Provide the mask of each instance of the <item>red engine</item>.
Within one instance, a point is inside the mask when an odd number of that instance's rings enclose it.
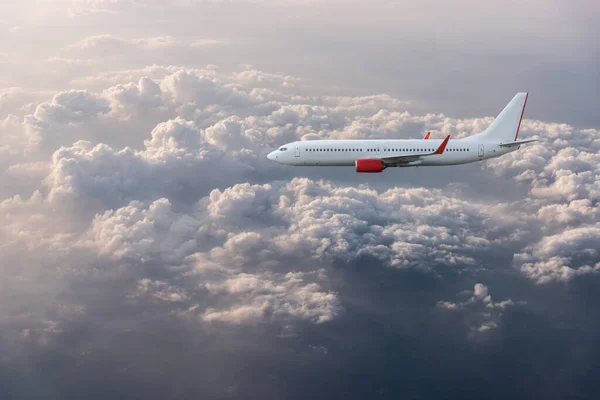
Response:
[[[355,161],[356,168],[356,172],[363,173],[380,173],[385,168],[384,164],[381,160],[377,159],[360,159]]]

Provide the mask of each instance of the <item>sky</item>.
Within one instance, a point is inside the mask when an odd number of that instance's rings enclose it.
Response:
[[[600,317],[595,305],[600,303],[600,119],[597,108],[600,83],[599,2],[462,0],[455,1],[215,0],[28,0],[0,5],[0,397],[33,399],[124,398],[173,399],[487,398],[594,399],[600,395]],[[530,92],[519,137],[539,140],[503,157],[462,166],[389,169],[381,174],[356,174],[353,168],[288,167],[266,160],[268,152],[294,140],[383,138],[462,137],[483,131],[518,91]]]

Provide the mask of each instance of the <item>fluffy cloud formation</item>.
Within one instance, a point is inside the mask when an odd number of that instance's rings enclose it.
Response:
[[[368,180],[349,169],[292,169],[268,163],[264,155],[283,142],[329,138],[418,137],[430,129],[434,136],[466,137],[487,127],[492,117],[457,119],[442,114],[408,111],[412,104],[387,95],[337,96],[313,94],[307,81],[286,74],[268,73],[250,67],[228,73],[211,64],[203,68],[153,65],[92,74],[88,70],[71,80],[80,88],[52,93],[11,87],[0,98],[2,144],[0,226],[0,292],[4,304],[0,315],[0,365],[11,379],[23,371],[11,366],[26,354],[45,360],[66,356],[82,362],[90,372],[112,336],[115,352],[105,356],[128,370],[123,354],[130,354],[136,373],[147,374],[143,357],[128,353],[132,342],[153,332],[167,343],[173,337],[196,351],[214,347],[216,359],[235,348],[240,355],[219,367],[219,396],[245,389],[260,394],[260,387],[231,375],[254,356],[260,368],[298,366],[294,360],[335,372],[341,364],[352,374],[360,370],[346,356],[354,353],[366,365],[377,365],[400,338],[415,345],[426,359],[429,346],[445,348],[449,363],[462,359],[477,363],[473,348],[490,350],[521,327],[520,318],[531,319],[535,338],[552,329],[543,325],[561,313],[536,314],[552,296],[544,297],[548,287],[567,300],[564,290],[595,278],[600,267],[598,220],[598,130],[525,119],[520,134],[540,141],[485,164],[445,169],[389,170]],[[152,51],[174,46],[167,40],[122,40],[106,35],[82,41],[73,50],[94,53],[105,42]],[[493,301],[486,285],[478,283],[455,301],[443,301],[473,282],[487,282],[501,301]],[[161,359],[168,356],[142,340],[135,351]],[[371,351],[375,359],[348,349],[354,346]],[[74,337],[81,339],[78,349],[68,343]],[[289,378],[277,374],[278,383],[290,383]],[[447,348],[468,349],[458,355]],[[186,387],[199,388],[192,378]],[[415,350],[407,347],[400,358]],[[202,361],[202,371],[212,367]]]
[[[452,312],[459,312],[463,313],[469,324],[472,334],[481,334],[497,328],[504,310],[508,307],[514,306],[516,303],[509,299],[499,302],[493,302],[487,286],[480,283],[475,283],[473,291],[459,293],[462,295],[471,294],[471,297],[462,302],[455,302],[441,301],[437,303],[437,307]]]
[[[99,93],[77,90],[58,93],[50,102],[38,104],[33,112],[21,118],[12,115],[4,120],[6,176],[14,179],[19,171],[27,171],[22,162],[42,162],[58,144],[64,146],[54,152],[51,163],[39,170],[49,171],[40,190],[47,194],[47,201],[56,204],[68,204],[91,216],[108,208],[120,208],[135,200],[156,200],[166,195],[177,204],[191,204],[215,187],[225,187],[238,181],[265,174],[275,167],[264,162],[264,154],[279,143],[300,139],[378,137],[408,137],[414,131],[432,130],[435,135],[449,134],[468,135],[482,129],[491,119],[455,120],[439,115],[416,116],[402,110],[403,104],[385,96],[356,98],[332,97],[315,98],[286,94],[286,84],[292,78],[266,74],[269,79],[256,79],[262,74],[255,71],[230,75],[213,72],[208,76],[199,76],[196,71],[164,69],[158,81],[144,76],[138,82],[112,86]],[[529,185],[529,198],[517,207],[512,203],[470,206],[474,210],[487,210],[490,226],[512,230],[511,236],[487,238],[482,221],[466,220],[467,230],[462,238],[450,234],[446,225],[430,230],[426,213],[419,209],[421,219],[411,226],[410,233],[401,234],[393,225],[371,234],[400,243],[407,238],[422,237],[424,250],[429,248],[428,237],[450,246],[467,249],[520,240],[543,240],[537,231],[550,235],[561,235],[568,228],[576,228],[595,223],[598,213],[596,198],[597,157],[585,149],[597,146],[598,132],[590,129],[577,132],[577,147],[565,147],[565,141],[573,136],[573,128],[563,124],[549,124],[525,120],[521,135],[538,137],[541,142],[487,163],[484,167],[500,177],[513,178],[518,184]],[[157,123],[140,149],[139,144],[146,133],[142,129],[127,138],[112,132],[146,124],[154,118]],[[83,126],[94,141],[75,141],[82,133]],[[392,259],[405,251],[398,244],[386,258]],[[474,263],[473,257],[461,255],[453,262]],[[213,170],[218,164],[221,176],[192,172]],[[449,211],[441,203],[433,212],[445,216]],[[259,89],[250,87],[262,81],[275,86]],[[118,146],[127,143],[138,143],[138,149]],[[452,223],[460,217],[445,217],[445,225]],[[338,207],[334,200],[326,200],[327,207]],[[471,213],[463,204],[461,211],[465,216]],[[332,222],[323,220],[318,223],[323,227]],[[411,262],[404,259],[394,262],[406,264]],[[528,225],[514,222],[520,219]]]
[[[593,304],[600,302],[598,175],[600,136],[597,106],[598,2],[583,1],[573,6],[511,3],[367,1],[330,1],[78,0],[0,2],[0,171],[0,398],[153,398],[168,399],[191,398],[401,398],[512,398],[599,397],[597,387],[600,325]],[[428,130],[436,137],[465,137],[484,129],[515,92],[525,90],[531,93],[520,136],[540,139],[506,156],[481,163],[447,168],[389,169],[378,175],[355,174],[352,168],[288,168],[266,161],[265,154],[287,141],[332,138],[419,138]]]
[[[543,284],[553,280],[562,281],[568,281],[577,275],[596,273],[600,272],[600,264],[597,244],[600,237],[600,230],[597,225],[568,229],[558,234],[546,236],[539,242],[528,247],[528,252],[518,255],[517,259],[521,266],[521,270],[525,275]]]

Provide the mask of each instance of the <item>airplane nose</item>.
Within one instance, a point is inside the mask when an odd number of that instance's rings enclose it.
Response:
[[[267,157],[268,159],[273,161],[274,159],[275,161],[275,151],[271,152],[267,155]]]

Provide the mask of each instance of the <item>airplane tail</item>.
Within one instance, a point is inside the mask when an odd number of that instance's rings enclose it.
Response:
[[[478,135],[479,136],[486,139],[501,142],[513,142],[517,140],[518,135],[528,96],[527,92],[522,92],[516,94],[513,98],[485,131]]]

